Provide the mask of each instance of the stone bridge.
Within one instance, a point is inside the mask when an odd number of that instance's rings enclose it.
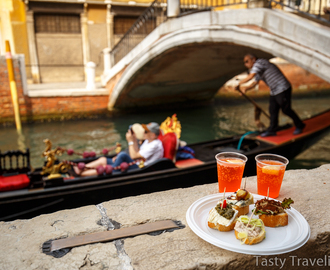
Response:
[[[279,10],[263,8],[246,9],[215,11],[206,11],[169,19],[160,25],[127,55],[111,69],[105,71],[102,77],[103,82],[110,91],[108,108],[111,110],[119,108],[131,108],[143,106],[155,106],[168,103],[201,101],[211,99],[223,84],[229,79],[245,70],[242,59],[245,54],[250,52],[264,58],[280,57],[330,82],[330,28],[287,12]]]

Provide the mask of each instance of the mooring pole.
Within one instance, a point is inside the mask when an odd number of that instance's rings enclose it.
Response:
[[[12,99],[14,109],[16,128],[18,133],[21,134],[22,129],[21,124],[19,109],[18,97],[17,92],[16,84],[15,80],[14,73],[12,58],[11,52],[10,45],[8,40],[6,40],[6,58],[8,74]]]

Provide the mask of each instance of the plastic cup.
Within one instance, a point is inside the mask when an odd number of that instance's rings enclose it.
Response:
[[[287,165],[290,162],[286,158],[279,155],[271,154],[260,154],[255,157],[257,165],[257,194],[267,196],[268,194],[268,188],[269,190],[269,198],[278,198],[281,187],[285,170]]]
[[[247,159],[245,155],[239,153],[233,152],[223,152],[216,155],[215,157],[217,161],[217,172],[218,176],[219,192],[223,193],[226,187],[226,192],[235,192],[240,188],[244,170]]]

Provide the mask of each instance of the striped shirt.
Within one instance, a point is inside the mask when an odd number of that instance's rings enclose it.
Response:
[[[261,79],[263,81],[269,86],[270,90],[270,96],[274,96],[283,92],[291,87],[290,83],[276,65],[272,64],[268,60],[264,59],[257,59],[252,68],[250,72],[251,73],[255,73],[255,79],[258,83]]]

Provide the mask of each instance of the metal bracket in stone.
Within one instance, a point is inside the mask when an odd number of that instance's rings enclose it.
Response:
[[[116,227],[120,227],[120,223],[114,222],[115,224],[106,216],[106,211],[101,204],[97,206],[101,213],[102,217],[100,223],[108,228],[108,231],[99,232],[65,238],[52,240],[49,240],[43,243],[42,250],[45,254],[53,256],[57,258],[63,257],[65,255],[71,250],[71,248],[88,244],[112,241],[113,240],[123,239],[129,237],[134,237],[138,235],[145,234],[158,235],[165,232],[171,232],[176,229],[181,229],[185,227],[180,221],[166,220],[159,221],[146,223],[130,227],[114,229]]]

